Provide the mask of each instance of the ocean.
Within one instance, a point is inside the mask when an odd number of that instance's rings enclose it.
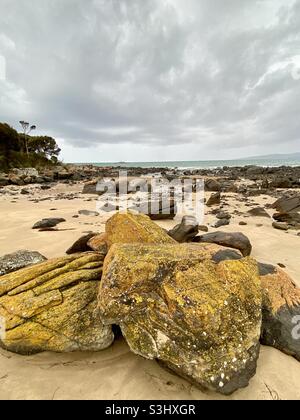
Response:
[[[237,166],[241,166],[254,165],[266,167],[293,166],[300,166],[300,158],[288,158],[266,159],[260,158],[256,159],[252,159],[220,160],[192,161],[169,161],[161,162],[163,161],[153,162],[115,162],[111,163],[107,162],[103,163],[88,163],[97,166],[104,167],[108,166],[113,167],[124,167],[122,168],[137,167],[148,168],[153,167],[162,168],[169,167],[167,168],[190,169],[206,169],[221,168],[225,166],[232,167]]]

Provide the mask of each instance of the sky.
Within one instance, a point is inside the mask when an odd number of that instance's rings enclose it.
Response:
[[[36,135],[53,135],[62,149],[62,159],[66,162],[97,162],[229,159],[266,154],[300,152],[300,0],[41,0],[0,0],[0,121],[8,123],[18,129],[18,121],[25,120],[37,125]]]

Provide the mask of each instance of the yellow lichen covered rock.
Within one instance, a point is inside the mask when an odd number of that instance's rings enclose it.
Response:
[[[282,270],[274,266],[265,264],[259,264],[262,285],[263,297],[263,323],[261,340],[262,344],[274,347],[288,354],[293,356],[300,361],[300,290],[289,276]]]
[[[113,342],[113,336],[111,328],[103,325],[96,310],[97,302],[97,294],[102,274],[103,258],[99,253],[89,253],[77,254],[47,261],[37,265],[0,277],[0,317],[5,326],[5,332],[1,334],[0,345],[7,350],[22,354],[30,354],[42,351],[69,352],[76,351],[97,351],[108,347]]]
[[[104,324],[119,324],[132,351],[148,359],[158,359],[179,374],[205,388],[227,394],[247,385],[251,377],[255,374],[258,355],[261,326],[261,286],[256,262],[248,257],[243,259],[239,253],[211,244],[158,245],[118,244],[113,246],[105,260],[99,295],[99,307]]]
[[[107,242],[109,246],[116,243],[142,243],[165,244],[174,244],[176,243],[165,231],[152,221],[148,216],[141,214],[133,214],[129,212],[127,213],[117,213],[107,221],[106,226]]]

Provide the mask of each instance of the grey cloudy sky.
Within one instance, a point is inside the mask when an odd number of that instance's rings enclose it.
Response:
[[[138,161],[224,159],[261,154],[299,152],[300,146],[300,0],[41,0],[0,0],[0,85],[0,119],[16,127],[20,118],[38,124],[38,133],[55,136],[62,148],[64,161]],[[4,79],[4,61],[6,70]]]

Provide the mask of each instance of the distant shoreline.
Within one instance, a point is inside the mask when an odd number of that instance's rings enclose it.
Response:
[[[265,159],[261,157],[255,159],[251,159],[217,160],[193,161],[174,161],[140,162],[95,162],[69,163],[80,166],[89,165],[97,167],[135,168],[165,168],[186,170],[201,169],[213,169],[227,167],[242,167],[249,166],[272,167],[279,167],[283,166],[294,167],[300,166],[300,158],[296,157],[295,159]]]

